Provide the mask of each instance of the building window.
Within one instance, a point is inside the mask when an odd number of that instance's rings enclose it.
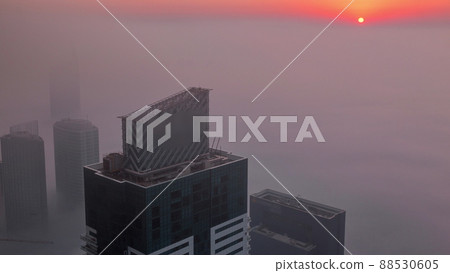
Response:
[[[180,198],[182,194],[181,195],[181,190],[176,190],[178,191],[171,192],[171,199],[176,199]]]
[[[159,206],[155,206],[157,207],[153,207],[152,210],[152,215],[153,219],[155,217],[159,217],[160,215],[160,210]]]
[[[152,220],[152,229],[155,229],[160,227],[160,218],[156,218]]]

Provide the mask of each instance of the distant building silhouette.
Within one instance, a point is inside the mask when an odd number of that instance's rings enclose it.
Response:
[[[105,157],[102,163],[85,167],[85,183],[86,235],[82,237],[87,243],[81,247],[89,254],[100,254],[126,226],[151,202],[150,206],[103,254],[248,254],[247,179],[247,159],[209,148],[209,141],[203,133],[199,143],[192,142],[192,115],[209,115],[209,89],[191,88],[190,90],[201,102],[197,102],[186,92],[182,92],[123,117],[124,154],[111,154]],[[139,125],[147,129],[166,113],[172,114],[165,124],[161,124],[153,131],[157,139],[147,138],[150,131],[140,129]],[[167,135],[167,129],[173,133],[163,145],[158,140]],[[148,146],[159,143],[153,153],[148,152]],[[189,166],[189,163],[198,155],[198,159]],[[131,132],[126,128],[130,124]],[[169,188],[163,191],[173,181]]]
[[[71,207],[75,205],[83,204],[84,198],[83,167],[92,164],[99,162],[99,137],[98,128],[93,125],[90,121],[78,119],[64,119],[55,123],[53,127],[54,139],[55,170],[56,176],[56,187],[59,198],[59,205],[66,207]]]
[[[2,234],[4,230],[5,226],[5,218],[4,201],[3,186],[2,179],[3,181],[2,174],[2,163],[0,160],[0,234]]]
[[[16,125],[10,127],[10,132],[11,134],[23,132],[27,132],[31,134],[31,135],[35,135],[38,136],[39,134],[38,121],[36,120],[28,122],[27,122]]]
[[[28,131],[20,131],[14,130],[18,127],[11,127],[11,133],[1,137],[2,167],[2,180],[6,217],[6,225],[8,234],[14,234],[20,231],[31,228],[36,228],[40,230],[45,227],[47,219],[47,205],[46,182],[45,166],[44,143],[40,137]]]
[[[250,196],[251,238],[251,246],[250,255],[337,255],[344,254],[344,249],[323,227],[319,225],[313,217],[290,195],[267,189]],[[297,197],[297,199],[331,232],[343,245],[345,236],[345,211]]]
[[[51,117],[54,119],[58,119],[78,116],[81,111],[81,104],[80,83],[78,65],[77,60],[75,56],[64,56],[58,63],[51,68],[50,73],[50,80],[49,85],[50,97]]]

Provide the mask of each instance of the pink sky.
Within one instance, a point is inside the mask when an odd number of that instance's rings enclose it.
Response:
[[[217,16],[293,16],[315,18],[331,18],[337,15],[345,6],[349,4],[351,0],[221,0],[130,0],[126,1],[120,0],[101,0],[103,4],[116,13],[143,15],[150,14],[155,15],[194,15]],[[431,0],[427,1],[419,0],[356,0],[342,16],[340,20],[353,21],[363,16],[367,22],[425,18],[430,19],[443,19],[450,18],[450,0]],[[15,9],[19,7],[45,11],[63,11],[65,6],[69,11],[78,10],[85,12],[102,12],[96,0],[80,0],[76,2],[64,2],[52,0],[42,0],[37,2],[27,1],[9,1],[8,5]]]
[[[336,15],[347,5],[351,2],[348,0],[236,0],[131,0],[127,1],[115,0],[101,0],[105,5],[122,10],[122,12],[145,14],[196,14],[243,15],[277,15],[304,16],[321,18],[332,17]],[[346,20],[353,20],[359,17],[364,17],[368,20],[375,21],[391,19],[398,19],[424,17],[437,17],[450,16],[450,1],[446,0],[433,0],[429,1],[417,0],[356,0],[343,15],[342,18]]]

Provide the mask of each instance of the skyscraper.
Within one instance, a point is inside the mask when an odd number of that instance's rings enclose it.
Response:
[[[2,180],[2,163],[0,160],[0,233],[1,235],[4,231],[5,225],[5,219],[4,202],[4,198]]]
[[[84,197],[83,168],[85,166],[99,162],[99,138],[98,129],[89,120],[71,119],[64,119],[55,123],[53,127],[54,139],[55,168],[56,176],[56,185],[57,191],[60,196],[61,200],[59,205],[66,205],[71,206],[83,203]]]
[[[65,118],[80,114],[81,108],[80,79],[79,78],[78,62],[75,54],[66,54],[61,57],[57,64],[52,67],[50,71],[50,78],[49,85],[50,97],[51,117],[55,119]]]
[[[313,214],[343,245],[345,237],[345,211],[340,209],[335,208],[297,197],[303,207],[290,195],[267,189],[250,196],[251,236],[251,255],[258,255],[264,254],[271,255],[333,255],[344,254],[344,249],[309,213]],[[303,208],[304,205],[308,211]]]
[[[89,254],[99,254],[112,242],[103,254],[248,254],[247,179],[247,159],[209,148],[208,139],[203,135],[198,143],[192,142],[192,116],[197,115],[209,115],[209,89],[191,88],[190,92],[198,98],[198,103],[186,92],[182,92],[122,117],[124,153],[107,155],[101,163],[85,167],[85,183],[86,235],[82,237],[87,243],[81,248]],[[150,206],[119,237],[115,238],[148,204]]]
[[[45,166],[44,143],[40,137],[27,131],[17,131],[12,128],[11,133],[1,138],[2,166],[2,181],[5,206],[6,222],[7,230],[8,234],[14,234],[22,230],[38,228],[40,230],[45,227],[47,216],[47,206],[46,183]]]

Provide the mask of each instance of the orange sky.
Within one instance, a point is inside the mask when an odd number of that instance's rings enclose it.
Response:
[[[201,14],[212,15],[216,14],[223,15],[279,15],[304,16],[322,18],[327,18],[336,16],[346,5],[350,3],[350,0],[130,0],[126,1],[120,0],[100,0],[107,6],[112,8],[116,11],[120,11],[125,13],[154,14]],[[450,0],[355,0],[348,10],[341,18],[345,20],[355,20],[359,17],[364,17],[369,21],[380,21],[397,19],[431,17],[450,18]]]
[[[99,0],[116,14],[121,15],[185,15],[222,16],[287,16],[316,18],[328,20],[335,17],[351,0]],[[450,20],[450,0],[355,0],[348,10],[341,16],[340,21],[355,21],[360,17],[364,17],[367,23],[409,19],[425,19]],[[66,11],[73,12],[105,12],[95,0],[82,0],[72,1],[50,0],[29,1],[3,0],[4,8],[10,6],[12,12],[23,8],[35,11],[62,12]]]

